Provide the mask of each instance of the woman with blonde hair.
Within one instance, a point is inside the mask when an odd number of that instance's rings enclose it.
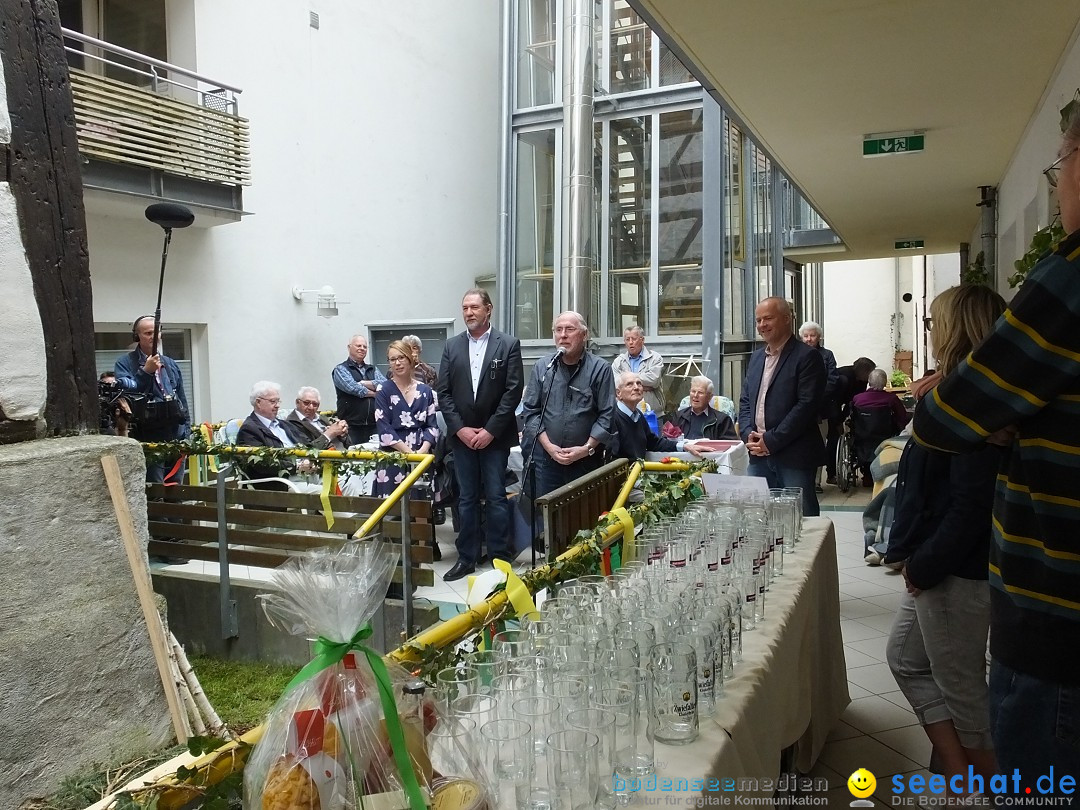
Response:
[[[374,413],[381,449],[406,453],[429,453],[438,438],[435,399],[431,387],[414,379],[415,364],[411,347],[400,339],[389,344],[387,355],[390,372],[389,378],[376,388]],[[376,473],[373,494],[383,498],[392,493],[406,476],[406,469],[380,466]]]
[[[988,780],[996,770],[990,727],[985,651],[990,619],[988,568],[992,508],[1000,448],[990,444],[970,454],[945,454],[909,441],[900,460],[896,489],[896,511],[885,564],[901,564],[907,590],[899,607],[887,645],[887,659],[894,676],[933,745],[945,775],[967,774],[969,766]],[[918,383],[918,397],[928,396],[935,385],[952,374],[961,361],[987,336],[1007,306],[1000,296],[985,286],[966,284],[945,290],[931,303],[931,339],[939,371]]]

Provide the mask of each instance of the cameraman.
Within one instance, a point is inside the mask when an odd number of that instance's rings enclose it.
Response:
[[[132,326],[132,337],[137,343],[136,349],[116,359],[115,373],[119,385],[142,396],[134,397],[133,410],[135,418],[130,429],[130,436],[142,442],[169,442],[186,439],[190,433],[190,413],[179,368],[175,361],[160,353],[160,347],[154,347],[155,318],[151,315],[138,317]],[[166,467],[160,464],[147,464],[147,482],[164,482]],[[182,471],[173,477],[178,481],[182,476]]]
[[[120,393],[124,390],[117,382],[114,371],[104,371],[99,378],[99,404],[101,408],[101,433],[108,435],[128,437],[131,414],[131,409],[129,403]]]

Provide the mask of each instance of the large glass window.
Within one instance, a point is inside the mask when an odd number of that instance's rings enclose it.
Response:
[[[165,355],[176,361],[180,371],[186,397],[191,413],[192,423],[198,423],[201,417],[198,413],[198,399],[193,376],[192,359],[193,355],[191,330],[184,328],[173,328],[164,323],[160,337],[160,341]],[[108,331],[95,331],[95,361],[97,374],[114,370],[116,360],[137,347],[130,330],[118,332]]]
[[[724,335],[730,338],[747,338],[748,333],[744,299],[743,269],[745,260],[744,235],[745,231],[744,218],[745,209],[742,198],[743,190],[743,137],[738,127],[725,118],[723,145],[723,159],[724,163],[723,182],[724,210],[723,279]]]
[[[519,0],[517,19],[517,107],[522,108],[551,104],[556,101],[555,81],[556,47],[556,0]]]
[[[515,300],[514,326],[516,335],[523,340],[549,335],[553,314],[556,174],[555,169],[556,141],[554,128],[532,132],[518,133],[516,143]]]
[[[167,62],[166,13],[164,0],[102,0],[100,6],[102,39],[110,43]],[[105,70],[108,77],[124,82],[141,84],[150,80],[123,67],[108,63]],[[119,55],[109,54],[110,60],[145,72],[148,68],[144,62]]]
[[[621,335],[625,327],[636,323],[644,327],[648,322],[649,274],[651,263],[651,235],[652,221],[651,198],[651,115],[637,118],[611,120],[610,125],[609,148],[609,317],[607,335]]]
[[[610,78],[609,91],[614,94],[646,89],[651,86],[653,34],[645,22],[633,9],[626,0],[614,0],[611,11],[609,50]]]
[[[773,295],[772,246],[771,162],[762,149],[753,144],[751,149],[753,168],[753,198],[755,267],[757,286],[757,300]]]
[[[700,334],[702,330],[702,186],[703,179],[702,126],[702,109],[696,108],[659,115],[659,208],[657,221],[659,278],[658,330],[660,334]]]
[[[659,76],[661,86],[673,85],[694,82],[694,77],[677,56],[661,40],[659,48],[660,57]]]

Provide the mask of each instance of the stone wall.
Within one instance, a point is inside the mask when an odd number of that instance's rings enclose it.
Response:
[[[117,455],[137,533],[145,549],[146,529],[143,453],[136,442],[103,435],[41,440],[0,446],[0,614],[0,808],[18,808],[27,797],[47,795],[66,777],[94,763],[103,763],[166,745],[172,736],[166,701],[100,462],[106,452]]]

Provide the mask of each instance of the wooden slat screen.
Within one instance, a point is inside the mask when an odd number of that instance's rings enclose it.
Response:
[[[70,72],[79,147],[82,154],[103,160],[155,169],[175,175],[232,186],[245,186],[251,184],[249,126],[247,119],[216,110],[179,101],[121,82],[72,68]]]

